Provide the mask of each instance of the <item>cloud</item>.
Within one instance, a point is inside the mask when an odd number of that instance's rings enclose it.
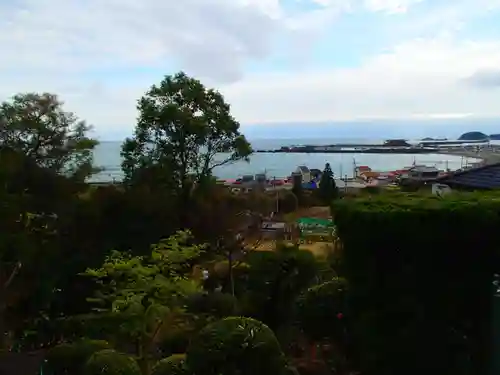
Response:
[[[465,81],[468,84],[474,87],[489,89],[496,88],[500,88],[500,70],[494,69],[496,70],[484,70],[476,72],[471,76],[466,78]]]
[[[387,118],[434,117],[444,115],[500,116],[498,104],[498,92],[478,92],[463,85],[462,81],[479,70],[494,69],[500,65],[500,41],[460,42],[445,36],[434,39],[420,39],[404,42],[388,52],[369,59],[361,67],[302,72],[293,76],[285,73],[250,77],[225,88],[224,92],[233,105],[234,114],[250,122],[273,121],[300,121],[345,120],[365,118]],[[247,107],[244,103],[249,103],[252,97],[252,107]]]
[[[235,116],[242,122],[338,120],[365,118],[426,118],[466,116],[500,116],[497,103],[498,91],[492,90],[470,90],[474,81],[486,82],[498,68],[500,61],[500,44],[495,38],[467,40],[457,34],[473,18],[477,19],[500,8],[500,0],[143,0],[6,0],[0,4],[0,100],[19,91],[48,91],[60,94],[69,109],[96,125],[100,134],[122,137],[130,132],[136,117],[136,101],[151,85],[160,81],[162,76],[182,69],[221,90],[231,104]],[[357,26],[348,30],[359,30],[357,35],[341,35],[348,45],[349,40],[363,40],[363,46],[376,43],[366,21],[367,17],[377,17],[384,31],[376,42],[382,47],[349,65],[337,63],[348,53],[328,43],[335,23],[348,20]],[[325,61],[317,60],[318,51],[335,57]]]

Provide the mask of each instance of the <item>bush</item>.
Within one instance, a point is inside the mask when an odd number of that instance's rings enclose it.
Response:
[[[249,318],[230,317],[210,324],[200,331],[198,336],[192,341],[187,353],[187,366],[194,374],[213,375],[223,374],[228,375],[279,375],[285,371],[286,364],[284,355],[274,334],[267,326],[260,322]]]
[[[153,367],[151,375],[187,375],[188,373],[185,362],[186,362],[186,354],[176,354],[169,357],[165,358],[161,360]]]
[[[107,349],[94,353],[85,365],[85,375],[141,375],[141,371],[135,359],[127,355],[110,349]]]
[[[438,375],[444,373],[463,374],[465,370],[462,359],[470,358],[474,367],[469,373],[486,373],[489,364],[492,300],[492,281],[497,259],[500,200],[497,194],[455,194],[441,198],[430,196],[420,196],[394,193],[346,202],[339,201],[334,204],[335,220],[339,236],[343,244],[343,273],[349,281],[350,314],[353,337],[357,344],[362,373]]]
[[[82,369],[86,362],[94,353],[105,349],[109,349],[110,345],[106,341],[96,340],[89,340],[85,339],[69,344],[67,343],[58,345],[50,350],[48,352],[45,359],[44,374],[53,375],[64,375],[68,374],[75,375],[82,373]]]
[[[236,313],[235,309],[237,301],[231,294],[216,292],[211,293],[202,293],[196,294],[189,299],[187,305],[188,311],[194,314],[200,315],[204,314],[212,316],[219,319],[229,316],[235,315]]]
[[[298,302],[297,316],[301,327],[306,336],[314,341],[319,341],[324,339],[339,340],[343,340],[345,327],[344,320],[348,310],[347,301],[347,283],[345,279],[339,278],[335,278],[334,280],[309,288],[301,297]]]
[[[249,267],[246,274],[235,280],[236,292],[239,297],[241,312],[246,316],[250,316],[262,322],[268,326],[275,332],[292,321],[294,308],[296,300],[301,293],[316,282],[319,272],[320,263],[310,251],[300,249],[294,246],[278,246],[274,252],[253,252],[248,254],[247,261]]]

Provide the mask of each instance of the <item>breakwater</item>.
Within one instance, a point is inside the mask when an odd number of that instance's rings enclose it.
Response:
[[[256,150],[257,153],[340,153],[345,154],[349,153],[356,154],[360,153],[367,154],[426,154],[435,153],[439,150],[437,148],[421,147],[386,147],[382,146],[374,147],[353,147],[351,144],[350,147],[340,147],[337,145],[333,146],[311,146],[289,147],[283,147],[279,149],[271,150]]]

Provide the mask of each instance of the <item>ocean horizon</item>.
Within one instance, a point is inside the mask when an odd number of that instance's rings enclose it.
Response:
[[[466,163],[474,162],[478,159],[464,158],[459,156],[438,154],[400,154],[326,153],[254,153],[250,158],[250,162],[240,161],[225,165],[214,169],[214,175],[221,179],[239,178],[243,175],[254,175],[260,173],[265,173],[270,177],[282,178],[288,176],[300,165],[305,165],[311,168],[323,169],[326,163],[330,163],[336,177],[353,176],[355,166],[366,165],[376,171],[388,171],[395,170],[410,166],[414,163],[435,166],[440,169],[459,169]],[[95,165],[103,169],[100,173],[93,176],[90,181],[97,182],[120,181],[122,177],[120,152],[122,141],[102,141],[94,151]],[[276,149],[282,146],[303,144],[318,145],[341,143],[375,144],[384,142],[380,139],[330,138],[296,138],[256,139],[249,139],[254,150],[261,149],[267,150]]]

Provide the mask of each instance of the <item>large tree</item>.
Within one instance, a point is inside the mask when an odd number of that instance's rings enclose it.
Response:
[[[338,190],[335,183],[334,174],[329,163],[325,163],[325,168],[321,176],[319,188],[319,194],[321,199],[325,204],[329,204],[332,200],[338,197]]]
[[[71,113],[63,110],[63,104],[55,95],[47,93],[40,94],[34,93],[16,94],[10,101],[6,101],[0,104],[0,145],[22,153],[36,161],[39,166],[51,169],[59,173],[76,177],[83,179],[93,173],[93,148],[99,143],[95,140],[86,136],[91,127]]]
[[[185,198],[190,191],[191,184],[203,181],[211,175],[213,168],[235,161],[247,158],[251,153],[251,147],[239,130],[240,124],[230,115],[230,107],[219,92],[205,88],[201,82],[181,72],[173,76],[166,76],[158,86],[154,85],[138,102],[139,117],[133,137],[126,140],[122,146],[123,168],[126,181],[133,182],[139,180],[170,187]]]

